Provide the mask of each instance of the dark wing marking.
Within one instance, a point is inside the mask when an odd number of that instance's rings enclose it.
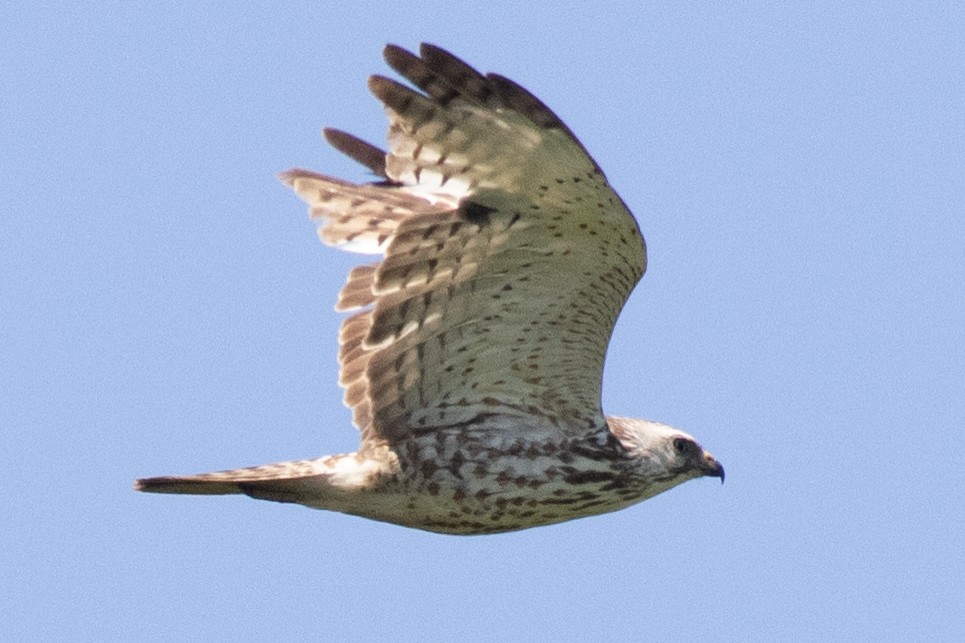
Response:
[[[385,106],[390,122],[387,153],[342,132],[326,133],[334,146],[388,180],[363,187],[298,170],[285,176],[324,224],[320,232],[324,241],[351,250],[358,243],[386,254],[380,263],[353,269],[340,295],[338,309],[362,309],[343,323],[340,335],[341,384],[365,440],[399,441],[411,432],[466,426],[483,417],[500,416],[507,431],[527,431],[548,426],[570,436],[601,426],[600,383],[607,344],[619,311],[645,269],[646,251],[636,222],[581,144],[555,114],[525,89],[496,74],[483,75],[439,47],[423,45],[418,56],[395,46],[386,47],[386,61],[423,93],[377,75],[368,84]]]

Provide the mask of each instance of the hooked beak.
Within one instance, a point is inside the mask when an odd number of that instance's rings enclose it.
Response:
[[[703,475],[713,477],[719,477],[721,480],[722,485],[725,478],[725,472],[723,467],[710,453],[705,451],[703,454],[700,466]]]

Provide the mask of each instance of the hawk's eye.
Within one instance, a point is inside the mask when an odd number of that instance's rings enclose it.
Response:
[[[673,444],[674,448],[678,453],[683,454],[687,453],[690,449],[691,442],[685,438],[679,437],[673,439]]]

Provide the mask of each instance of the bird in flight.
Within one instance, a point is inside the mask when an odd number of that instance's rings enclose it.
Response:
[[[254,498],[300,504],[447,534],[481,534],[513,531],[618,510],[701,476],[724,478],[724,468],[688,434],[661,423],[602,414],[601,380],[607,346],[618,314],[646,267],[646,246],[635,219],[578,139],[550,109],[515,82],[496,74],[482,74],[440,47],[423,44],[417,55],[392,44],[384,49],[385,60],[415,88],[378,75],[370,77],[368,87],[382,103],[389,120],[388,152],[335,128],[324,130],[329,143],[379,176],[376,182],[360,185],[297,168],[280,176],[307,204],[324,243],[348,251],[380,255],[382,260],[353,268],[340,292],[336,310],[355,311],[340,327],[339,380],[362,438],[358,452],[202,474],[140,479],[135,486],[140,491],[188,494],[245,494]]]

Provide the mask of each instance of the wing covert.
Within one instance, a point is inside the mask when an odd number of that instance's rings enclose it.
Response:
[[[369,86],[385,106],[389,121],[389,149],[381,163],[378,148],[340,132],[327,137],[335,146],[388,180],[360,186],[298,170],[284,176],[324,222],[320,234],[325,242],[352,250],[355,243],[385,254],[381,262],[352,270],[340,295],[338,309],[362,309],[344,322],[340,335],[340,382],[365,439],[398,441],[411,432],[463,425],[485,413],[519,419],[520,431],[536,416],[567,434],[578,434],[601,424],[600,385],[607,344],[618,313],[646,266],[645,244],[634,219],[580,143],[556,115],[525,89],[496,74],[483,75],[442,49],[424,44],[418,56],[395,46],[386,47],[386,61],[422,92],[376,75]]]

